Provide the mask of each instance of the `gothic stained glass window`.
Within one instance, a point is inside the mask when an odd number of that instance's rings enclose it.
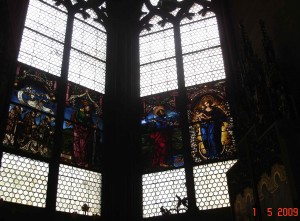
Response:
[[[154,131],[159,131],[151,124],[155,125],[155,107],[164,107],[161,103],[161,95],[168,94],[176,100],[179,91],[183,91],[188,100],[186,109],[178,109],[174,101],[178,117],[181,111],[187,111],[188,125],[177,124],[175,128],[179,131],[176,146],[183,154],[183,149],[189,147],[183,146],[181,130],[189,130],[190,152],[193,162],[195,194],[197,207],[202,210],[229,206],[226,178],[226,172],[235,162],[230,160],[236,158],[235,142],[233,132],[233,122],[226,94],[226,79],[223,58],[216,15],[205,7],[210,6],[210,0],[203,6],[199,3],[187,3],[179,1],[168,2],[154,0],[145,2],[142,8],[142,15],[140,19],[143,29],[140,34],[140,90],[141,100],[144,106],[144,115],[141,123],[143,131],[141,140],[143,161],[147,165],[143,177],[143,217],[150,217],[169,214],[178,213],[172,204],[168,205],[156,199],[168,198],[170,202],[174,199],[164,192],[160,192],[155,188],[158,184],[161,190],[165,188],[164,184],[172,180],[160,175],[165,172],[176,173],[176,167],[172,166],[172,161],[168,161],[167,167],[160,167],[161,173],[155,169],[155,156],[162,156],[161,161],[167,157],[165,145],[161,145],[159,150],[151,138]],[[174,59],[174,64],[162,66],[160,62],[170,61]],[[181,157],[179,167],[185,167],[183,155],[176,154]],[[185,195],[184,191],[177,189],[177,195]],[[185,90],[181,90],[178,85],[185,85]],[[168,87],[172,81],[162,79],[173,79],[172,83],[173,87]],[[182,202],[182,198],[175,199],[177,203]],[[185,81],[179,83],[182,74]],[[182,60],[183,70],[179,68]],[[168,138],[173,142],[173,136]],[[164,144],[161,138],[160,143]]]
[[[72,33],[66,32],[67,28],[68,9],[62,4],[56,5],[54,0],[30,0],[28,7],[18,58],[17,71],[12,93],[6,129],[2,145],[8,153],[4,152],[2,160],[0,187],[0,193],[5,195],[5,201],[30,205],[41,207],[45,207],[46,195],[48,183],[48,162],[52,160],[55,151],[60,150],[60,167],[58,177],[58,184],[56,203],[56,210],[71,213],[75,212],[86,215],[100,215],[101,203],[101,181],[99,148],[101,148],[103,136],[102,111],[102,97],[104,96],[106,64],[106,31],[103,25],[96,21],[98,15],[91,8],[85,11],[91,16],[84,20],[81,14],[72,14],[74,20]],[[57,125],[62,125],[63,134],[54,136]],[[68,73],[62,73],[62,64],[69,64]],[[71,40],[71,48],[67,48],[66,38],[68,34]],[[63,122],[57,122],[58,116],[64,114]],[[65,49],[70,50],[70,56],[64,56]],[[63,140],[61,147],[55,145],[59,140]],[[65,107],[59,106],[60,101],[65,101]],[[78,3],[70,0],[71,7]],[[88,213],[83,212],[82,208],[89,209]],[[66,94],[60,93],[66,89]],[[80,191],[74,192],[79,187]],[[98,7],[104,7],[104,3]]]

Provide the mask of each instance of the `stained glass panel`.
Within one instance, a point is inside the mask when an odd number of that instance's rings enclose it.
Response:
[[[141,121],[142,131],[142,149],[144,168],[147,171],[170,169],[183,166],[182,141],[181,132],[179,126],[179,114],[176,109],[176,102],[177,92],[174,91],[143,98],[144,114]]]
[[[181,213],[185,213],[187,209],[187,197],[185,181],[185,173],[184,169],[175,169],[177,170],[172,170],[161,172],[156,173],[144,174],[142,178],[143,192],[143,218],[149,217],[160,216],[164,215]]]
[[[11,99],[12,102],[19,104],[38,110],[47,114],[56,115],[56,93],[57,77],[46,73],[42,71],[23,65],[18,65],[17,71]]]
[[[87,168],[94,169],[99,169],[100,159],[99,153],[102,143],[103,136],[102,105],[102,99],[103,95],[73,83],[69,83],[67,90],[65,117],[63,136],[64,138],[63,149],[61,157],[62,161],[68,163]]]
[[[101,186],[102,178],[100,173],[95,172],[73,167],[61,164],[59,170],[59,174],[57,194],[56,210],[70,213],[74,213],[86,215],[95,215],[99,216],[101,212]]]
[[[8,119],[3,144],[8,147],[18,150],[23,151],[30,153],[39,155],[45,157],[50,157],[52,152],[55,121],[55,118],[42,112],[24,107],[16,104],[11,104],[9,110]]]
[[[217,82],[213,82],[209,84],[194,86],[187,89],[190,102],[188,109],[190,128],[190,134],[192,151],[192,155],[195,162],[199,162],[220,159],[224,160],[235,157],[236,151],[235,146],[235,142],[233,134],[233,120],[230,114],[230,110],[225,91],[225,81],[219,81]]]
[[[4,152],[0,169],[0,196],[4,201],[22,204],[39,207],[46,207],[46,196],[48,177],[48,164],[46,163],[15,155]]]
[[[17,71],[11,98],[11,105],[10,103],[8,118],[3,144],[8,147],[46,157],[50,157],[52,153],[54,132],[56,108],[56,89],[57,77],[27,66],[19,64]]]

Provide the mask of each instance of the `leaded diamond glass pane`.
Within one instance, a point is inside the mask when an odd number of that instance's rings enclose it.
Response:
[[[95,58],[80,52],[76,50],[72,49],[71,52],[69,72],[68,80],[70,80],[70,81],[86,87],[101,93],[104,93],[105,87],[105,76],[106,64],[103,62]]]
[[[236,160],[227,161],[210,164],[207,164],[194,167],[194,172],[193,170],[194,176],[196,196],[196,202],[199,209],[202,210],[212,209],[226,207],[230,207],[228,190],[227,183],[226,173],[236,162]]]
[[[104,61],[106,60],[106,33],[100,30],[99,29],[99,28],[93,25],[102,26],[98,23],[91,25],[86,21],[81,21],[77,19],[75,19],[74,23],[72,39],[72,47],[75,48],[80,51],[84,52],[101,60]]]
[[[163,19],[158,16],[154,16],[150,19],[149,23],[153,25],[150,30],[142,30],[140,37],[140,64],[141,62],[140,71],[140,92],[141,96],[144,96],[172,90],[177,89],[177,74],[175,58],[174,33],[172,24],[166,23],[163,27],[157,23]]]
[[[144,96],[172,90],[177,89],[177,76],[176,63],[175,58],[171,58],[171,59],[159,61],[146,65],[141,66],[140,69],[140,78],[141,96]]]
[[[165,59],[167,58],[174,57],[175,55],[174,36],[173,29],[170,29],[163,31],[152,34],[142,36],[140,39],[140,61],[141,65],[159,60]]]
[[[180,28],[181,30],[182,48],[183,54],[184,54],[209,48],[218,46],[220,45],[219,34],[217,23],[217,21],[215,17],[211,17],[211,18],[195,22],[190,23],[183,25],[182,24]]]
[[[176,169],[178,170],[173,170],[156,173],[144,174],[142,178],[143,192],[143,218],[149,217],[160,216],[162,215],[161,209],[163,208],[168,210],[172,213],[177,213],[176,209],[178,201],[178,197],[182,199],[186,197],[185,173],[184,169]],[[183,213],[187,210],[183,205],[178,208],[178,213]]]
[[[18,60],[23,63],[47,72],[60,77],[61,71],[62,58],[63,50],[63,45],[58,42],[43,36],[37,33],[25,28],[23,34],[20,51],[19,53]]]
[[[100,215],[101,207],[101,183],[102,181],[101,174],[95,172],[77,168],[61,164],[59,171],[59,178],[58,182],[57,195],[56,210],[71,213],[75,212],[79,214],[92,215]],[[89,207],[88,211],[85,213],[82,208],[85,204]]]
[[[46,196],[48,177],[48,164],[43,162],[38,161],[8,153],[3,153],[2,164],[0,168],[0,195],[4,201],[22,204],[39,207],[45,207],[46,201]]]
[[[184,66],[185,80],[185,87],[190,86],[218,80],[225,79],[225,73],[223,59],[222,52],[220,47],[218,47],[194,53],[188,54],[183,57]]]
[[[66,27],[67,14],[58,10],[54,7],[52,7],[46,4],[36,0],[31,0],[28,9],[25,23],[25,27],[36,31],[37,32],[54,39],[60,42],[64,42]]]
[[[60,67],[62,63],[63,45],[65,35],[67,15],[63,12],[40,1],[35,0],[30,2],[27,13],[23,35],[19,53],[18,60],[19,61],[31,66],[58,76],[60,75]]]

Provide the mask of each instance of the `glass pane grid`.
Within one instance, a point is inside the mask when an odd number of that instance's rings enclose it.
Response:
[[[106,33],[105,33],[90,25],[77,19],[75,19],[74,23],[72,39],[72,47],[98,58],[104,61],[106,60]]]
[[[23,34],[20,50],[18,58],[18,61],[31,66],[47,72],[57,76],[60,76],[62,60],[63,49],[63,45],[55,41],[36,33],[25,28]]]
[[[205,210],[226,207],[230,207],[228,190],[227,183],[226,173],[236,162],[236,160],[227,161],[210,164],[202,165],[194,167],[194,177],[196,196],[196,202],[199,210]]]
[[[172,90],[177,89],[177,75],[176,62],[174,58],[170,59],[156,62],[150,64],[144,65],[140,67],[140,78],[141,96],[144,96]]]
[[[225,73],[222,53],[221,48],[217,47],[218,48],[212,48],[207,50],[186,55],[183,56],[184,65],[185,81],[185,87],[214,81],[218,80],[225,79]]]
[[[34,1],[30,1],[29,7],[28,8],[25,26],[38,32],[55,39],[61,42],[64,42],[66,28],[67,14],[60,11],[39,1],[35,0]]]
[[[161,32],[153,33],[155,34],[146,35],[140,38],[140,63],[143,64],[152,62],[163,59],[169,58],[175,56],[174,36],[173,29],[169,29]]]
[[[172,213],[177,213],[176,208],[178,201],[176,195],[182,199],[186,197],[185,173],[183,169],[176,169],[178,170],[173,170],[156,173],[144,174],[142,178],[143,192],[143,218],[149,217],[160,216],[162,215],[161,208],[167,209]],[[183,205],[177,209],[179,213],[183,213],[186,211]]]
[[[45,207],[46,201],[46,196],[48,177],[48,164],[46,163],[15,155],[7,153],[3,153],[2,164],[0,170],[0,194],[1,198],[5,201],[22,204],[39,207]]]
[[[106,70],[105,63],[98,60],[94,58],[79,52],[73,49],[72,51],[71,49],[70,63],[68,80],[70,81],[86,87],[101,93],[104,93],[105,87],[105,72]]]
[[[186,25],[182,25],[181,28],[182,48],[183,54],[187,53],[213,47],[218,46],[220,45],[219,34],[216,17],[212,17],[212,18],[200,21],[195,23],[191,23]]]
[[[74,213],[88,215],[90,216],[95,215],[100,215],[101,207],[101,186],[102,178],[100,173],[95,172],[82,169],[61,164],[59,171],[59,176],[57,193],[57,197],[56,210],[70,213]],[[86,210],[84,209],[86,206]]]

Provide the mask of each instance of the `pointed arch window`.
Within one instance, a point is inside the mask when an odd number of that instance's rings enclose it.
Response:
[[[233,132],[233,122],[226,96],[226,77],[218,27],[218,21],[214,12],[214,4],[210,1],[149,1],[145,0],[142,8],[140,42],[140,95],[144,110],[141,122],[142,131],[141,144],[143,161],[143,217],[150,217],[171,214],[184,213],[195,206],[200,210],[204,210],[225,207],[229,206],[229,198],[227,190],[226,172],[236,161],[236,153]],[[175,62],[170,65],[166,64],[171,58]],[[160,38],[167,37],[160,32],[169,33],[166,40]],[[166,79],[172,79],[172,87],[168,87],[171,81]],[[159,65],[162,60],[164,65]],[[165,57],[161,60],[161,54]]]
[[[41,207],[49,207],[47,203],[48,179],[49,168],[59,167],[59,174],[55,174],[57,179],[48,182],[57,182],[57,195],[55,196],[56,210],[71,213],[78,213],[88,215],[99,215],[101,210],[101,157],[99,153],[103,140],[102,101],[105,90],[106,52],[106,29],[103,22],[107,16],[101,12],[105,7],[105,2],[101,1],[93,7],[85,6],[86,2],[41,0],[30,0],[29,3],[18,57],[15,82],[13,88],[6,130],[2,145],[4,151],[0,173],[0,190],[3,194],[5,201]]]

